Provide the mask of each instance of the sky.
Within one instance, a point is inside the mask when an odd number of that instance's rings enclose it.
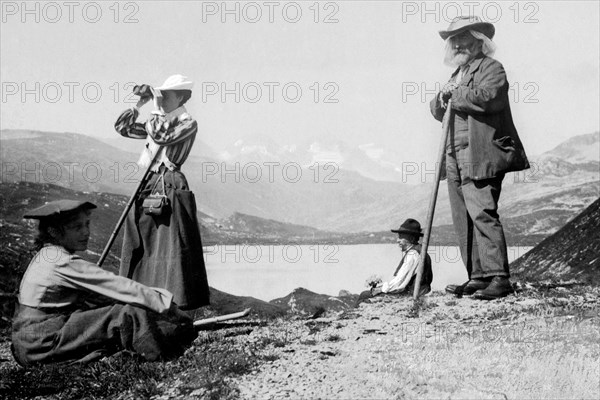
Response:
[[[442,63],[444,44],[437,31],[446,29],[455,15],[475,14],[496,25],[497,58],[504,66],[511,86],[510,95],[515,123],[528,154],[541,154],[573,136],[599,130],[600,2],[594,1],[401,2],[397,1],[289,1],[225,2],[219,1],[37,2],[3,1],[0,42],[1,128],[81,133],[99,138],[117,138],[112,124],[122,110],[132,105],[131,83],[161,84],[170,74],[185,74],[195,82],[194,94],[186,108],[199,121],[199,139],[218,152],[240,139],[259,138],[285,144],[343,141],[352,146],[368,146],[373,151],[392,151],[401,161],[430,161],[436,157],[441,125],[431,117],[428,104],[440,82],[446,82],[453,70]]]

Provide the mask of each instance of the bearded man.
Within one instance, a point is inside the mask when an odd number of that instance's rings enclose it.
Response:
[[[492,39],[496,30],[492,24],[481,21],[478,17],[468,16],[454,19],[448,29],[438,33],[446,42],[445,64],[456,68],[449,81],[430,104],[432,115],[441,122],[449,103],[451,113],[449,121],[450,131],[446,149],[446,174],[453,222],[459,242],[462,258],[467,270],[469,280],[461,285],[449,285],[445,290],[458,296],[472,295],[476,298],[489,300],[503,297],[512,292],[505,236],[497,211],[502,182],[506,172],[528,169],[529,164],[512,119],[508,97],[509,86],[503,66],[491,57],[496,49]]]

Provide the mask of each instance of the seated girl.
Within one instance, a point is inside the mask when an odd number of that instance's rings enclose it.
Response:
[[[24,218],[39,219],[39,232],[36,241],[39,251],[30,263],[21,281],[17,307],[13,321],[12,350],[16,361],[23,366],[38,364],[88,362],[125,350],[133,351],[149,361],[170,359],[181,355],[196,337],[192,320],[173,303],[173,295],[165,289],[152,288],[104,270],[96,265],[81,258],[74,252],[86,250],[90,233],[90,210],[97,207],[92,203],[72,200],[61,200],[51,202],[28,213]]]

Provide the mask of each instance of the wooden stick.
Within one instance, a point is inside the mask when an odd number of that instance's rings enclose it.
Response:
[[[221,316],[209,318],[208,319],[198,320],[193,322],[194,327],[202,326],[212,324],[218,322],[235,319],[245,317],[250,313],[251,309],[248,308],[240,312],[233,313]]]
[[[428,210],[425,228],[423,241],[414,289],[413,296],[414,300],[418,299],[424,267],[428,249],[435,208],[436,204],[440,180],[441,180],[442,167],[444,166],[444,159],[446,155],[446,146],[449,134],[450,126],[451,104],[451,100],[448,100],[447,107],[442,122],[442,129],[443,131],[439,147],[434,187],[432,189]]]

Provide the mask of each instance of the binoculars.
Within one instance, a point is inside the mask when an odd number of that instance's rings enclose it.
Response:
[[[135,85],[133,89],[133,94],[138,96],[141,98],[153,98],[153,94],[151,88],[151,86],[146,84],[141,84],[143,85]]]

